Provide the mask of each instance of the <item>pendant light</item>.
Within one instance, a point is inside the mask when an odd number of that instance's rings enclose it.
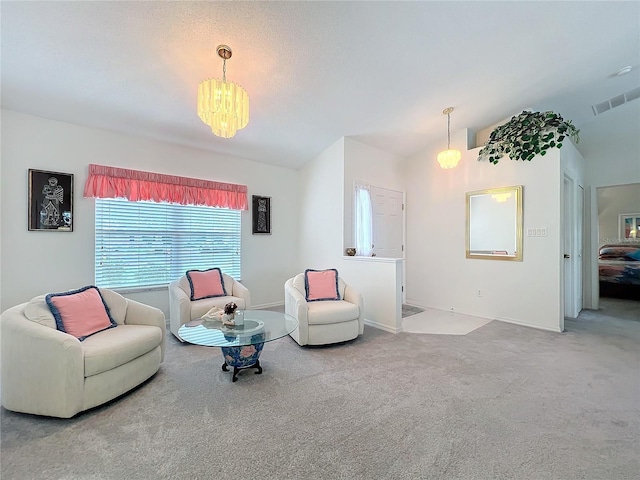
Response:
[[[450,114],[454,109],[453,107],[449,107],[443,110],[443,114],[446,114],[448,119],[447,128],[448,135],[447,150],[440,152],[437,156],[437,160],[440,165],[443,169],[450,169],[456,167],[458,163],[461,158],[461,152],[458,150],[450,148]]]
[[[246,91],[239,85],[226,80],[226,60],[232,57],[231,48],[225,45],[219,45],[216,52],[223,60],[223,73],[222,80],[213,78],[202,81],[198,87],[197,108],[198,115],[204,123],[210,126],[213,133],[217,136],[225,138],[230,138],[234,136],[237,130],[244,128],[249,122],[249,97]]]

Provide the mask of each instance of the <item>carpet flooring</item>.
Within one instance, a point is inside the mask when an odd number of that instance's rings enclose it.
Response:
[[[637,308],[603,304],[603,309],[566,322],[566,333],[559,334],[493,321],[464,336],[393,334],[365,326],[365,334],[354,341],[329,347],[301,348],[288,337],[266,344],[261,358],[265,373],[242,372],[235,384],[221,368],[222,358],[218,349],[181,344],[170,336],[165,361],[157,374],[139,388],[110,403],[66,420],[0,411],[0,476],[3,480],[48,479],[300,479],[572,479],[615,480],[636,479],[640,477],[640,323]],[[622,309],[627,316],[617,317],[616,309]]]

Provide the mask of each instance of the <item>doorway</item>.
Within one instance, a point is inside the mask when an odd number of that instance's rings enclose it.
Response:
[[[372,251],[374,256],[389,258],[403,258],[403,193],[400,192],[372,186],[370,189],[372,206]]]
[[[636,300],[640,299],[640,264],[631,255],[636,255],[640,248],[640,237],[637,226],[640,222],[640,183],[600,187],[596,188],[597,228],[597,243],[593,252],[597,275],[595,280],[599,299],[598,306],[603,299],[627,299]]]
[[[582,294],[583,228],[584,188],[579,185],[575,178],[565,171],[563,181],[563,206],[562,210],[563,240],[563,271],[564,279],[563,294],[564,318],[577,318],[582,308]],[[564,330],[564,321],[562,321],[559,329]]]
[[[406,302],[406,294],[404,287],[406,280],[406,271],[404,259],[404,239],[405,231],[404,192],[371,186],[370,190],[372,209],[372,256],[387,258],[397,258],[402,259],[402,277],[401,281],[402,303]]]

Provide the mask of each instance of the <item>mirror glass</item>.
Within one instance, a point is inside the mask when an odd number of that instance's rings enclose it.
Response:
[[[471,258],[522,261],[522,186],[511,186],[466,193],[466,257]]]

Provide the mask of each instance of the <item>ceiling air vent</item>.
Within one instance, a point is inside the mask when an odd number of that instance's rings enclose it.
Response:
[[[628,102],[635,99],[640,98],[640,87],[636,87],[636,88],[625,93],[626,101]]]
[[[624,94],[616,96],[610,99],[611,107],[614,108],[623,104],[626,102]]]
[[[604,112],[622,105],[633,100],[640,98],[640,87],[636,87],[636,88],[605,101],[592,106],[592,110],[595,116],[602,114]]]
[[[591,107],[594,113],[594,115],[598,115],[603,113],[611,108],[609,101],[606,101]]]

